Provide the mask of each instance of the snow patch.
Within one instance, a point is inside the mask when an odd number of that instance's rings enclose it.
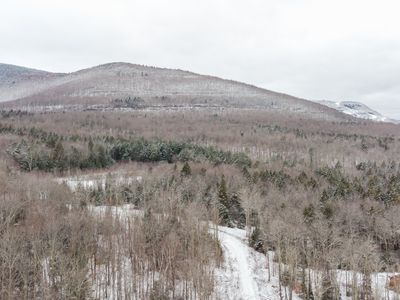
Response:
[[[121,174],[113,174],[101,173],[103,174],[77,176],[73,177],[57,178],[56,181],[61,184],[66,184],[72,191],[76,191],[81,188],[84,189],[89,189],[98,188],[105,189],[107,181],[111,181],[114,186],[129,185],[136,181],[141,182],[143,177],[139,176],[125,176]]]
[[[273,252],[266,255],[260,253],[249,247],[246,235],[246,231],[241,229],[218,226],[218,238],[223,249],[225,262],[223,268],[217,269],[215,279],[216,281],[215,292],[217,299],[246,300],[268,300],[279,299],[279,282],[275,264],[272,262]],[[293,300],[301,299],[295,294],[293,294]]]
[[[317,101],[321,104],[337,110],[348,115],[358,118],[371,120],[377,122],[386,122],[397,123],[400,121],[390,119],[384,116],[378,112],[370,108],[364,104],[359,102],[351,101],[334,102],[332,101]]]

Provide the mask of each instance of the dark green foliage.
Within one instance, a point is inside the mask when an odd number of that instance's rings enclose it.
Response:
[[[143,139],[132,141],[126,141],[118,142],[112,145],[110,149],[111,156],[114,160],[118,161],[123,160],[127,160],[147,162],[151,162],[164,161],[172,162],[174,157],[182,151],[183,147],[181,144],[172,142],[152,141],[147,141]]]
[[[306,173],[303,170],[297,178],[297,181],[305,187],[305,188],[310,189],[314,189],[316,188],[318,184],[316,180],[312,177],[308,177]]]
[[[257,251],[263,253],[265,253],[264,244],[261,238],[261,232],[258,226],[254,228],[250,236],[249,241],[249,246],[253,248]]]
[[[34,145],[32,146],[23,140],[19,143],[15,144],[6,151],[14,158],[22,170],[31,171],[35,169],[46,171],[60,170],[61,171],[74,168],[86,169],[87,168],[103,168],[115,163],[113,161],[105,149],[103,145],[99,145],[93,146],[92,151],[87,155],[80,153],[75,147],[71,147],[68,152],[64,150],[64,147],[59,140],[52,150],[45,147]]]
[[[65,159],[64,148],[62,144],[61,140],[59,140],[54,147],[54,148],[51,155],[51,159],[53,162],[53,167],[57,169],[61,169],[61,171],[64,167],[65,162],[64,159]]]
[[[320,200],[321,203],[324,203],[328,201],[329,200],[329,196],[326,190],[323,190]]]
[[[358,164],[357,163],[356,168],[357,170],[364,171],[368,168],[368,164],[366,162],[362,162]]]
[[[218,186],[218,198],[219,202],[223,204],[224,206],[229,207],[230,205],[228,197],[227,188],[225,178],[226,177],[222,176],[221,180]]]
[[[145,103],[143,99],[139,97],[130,97],[129,95],[129,97],[121,99],[120,98],[112,100],[111,103],[115,108],[129,108],[136,109],[145,107]]]
[[[265,182],[269,182],[273,184],[277,187],[282,190],[286,188],[286,186],[292,183],[292,180],[290,176],[282,171],[273,171],[267,170],[259,174],[260,179]]]
[[[53,159],[58,161],[63,159],[64,157],[64,149],[61,140],[59,140],[56,144],[53,151],[52,158]]]
[[[0,117],[4,118],[21,117],[33,115],[34,114],[26,111],[20,110],[19,109],[17,110],[9,109],[11,110],[4,110],[4,109],[0,111]]]
[[[27,144],[25,140],[22,140],[21,142],[15,145],[10,149],[6,150],[17,162],[22,169],[26,171],[30,171],[34,169],[35,165],[32,163],[33,159],[33,154],[31,150],[31,147]]]
[[[249,217],[248,224],[252,229],[251,234],[249,238],[249,246],[253,248],[257,251],[262,253],[266,253],[266,249],[264,246],[264,242],[261,235],[260,225],[260,221],[258,212],[256,210],[252,210]]]
[[[326,202],[322,204],[321,209],[322,214],[324,215],[326,219],[330,219],[332,218],[334,214],[334,210],[333,206],[331,202]]]
[[[127,160],[148,162],[165,161],[172,162],[176,160],[183,161],[201,161],[205,160],[214,163],[220,163],[235,164],[241,166],[251,165],[250,159],[245,155],[241,153],[232,154],[232,153],[214,149],[213,147],[203,147],[186,143],[155,141],[147,141],[143,139],[137,139],[139,140],[115,142],[112,146],[110,152],[113,159],[117,161],[123,160]]]
[[[242,206],[241,205],[241,201],[238,194],[233,192],[230,196],[230,204],[229,211],[230,217],[238,228],[244,228],[246,222],[246,218],[244,210]]]
[[[231,226],[232,226],[229,210],[230,205],[227,190],[226,182],[224,177],[223,175],[220,182],[218,185],[218,206],[219,214],[221,222],[222,225]]]
[[[247,167],[243,167],[242,171],[243,175],[247,180],[250,183],[254,183],[254,179],[253,177],[248,170],[248,168]]]
[[[367,152],[369,148],[369,146],[364,138],[363,140],[362,138],[361,144],[360,146],[362,151]]]
[[[190,166],[188,162],[185,162],[182,168],[181,173],[182,176],[187,176],[191,175],[191,170]]]
[[[319,168],[316,172],[317,175],[327,180],[327,181],[331,186],[329,193],[331,196],[339,198],[343,198],[351,194],[352,191],[350,183],[347,177],[343,174],[341,165],[338,163],[333,168],[327,167]]]
[[[47,171],[58,170],[64,170],[76,168],[84,169],[91,168],[103,168],[111,165],[115,162],[124,161],[156,162],[163,161],[171,162],[176,161],[201,161],[205,160],[214,163],[220,163],[235,164],[239,166],[249,166],[251,163],[250,159],[244,154],[227,152],[217,150],[212,147],[202,147],[186,143],[166,142],[158,140],[152,141],[141,139],[128,141],[124,140],[118,140],[111,138],[104,138],[102,142],[95,143],[91,137],[88,142],[88,151],[80,151],[76,148],[72,146],[66,149],[62,142],[60,136],[54,145],[53,135],[48,135],[41,145],[32,141],[29,142],[23,141],[14,145],[7,151],[17,162],[23,170],[28,171],[35,169]]]
[[[92,139],[90,137],[88,144],[88,149],[91,154],[93,152],[94,144]]]
[[[218,206],[221,222],[222,225],[231,226],[236,226],[242,229],[245,225],[246,221],[245,213],[241,205],[241,201],[237,193],[228,194],[226,182],[223,175],[220,182],[218,185],[217,195],[218,199]]]
[[[256,227],[258,227],[260,222],[259,219],[259,215],[257,211],[253,209],[251,209],[249,218],[248,222],[249,226]]]
[[[233,227],[233,226],[230,219],[228,208],[220,202],[218,202],[217,205],[219,216],[221,226],[222,225],[226,226]]]
[[[311,204],[310,204],[304,208],[303,213],[305,223],[310,224],[314,221],[315,217],[315,209],[313,205]]]

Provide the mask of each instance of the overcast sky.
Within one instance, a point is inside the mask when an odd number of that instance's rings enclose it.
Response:
[[[71,71],[113,61],[122,61],[164,67],[176,68],[238,80],[308,99],[350,100],[361,101],[388,116],[400,118],[400,0],[240,0],[62,0],[0,0],[0,62],[15,64],[51,71]]]

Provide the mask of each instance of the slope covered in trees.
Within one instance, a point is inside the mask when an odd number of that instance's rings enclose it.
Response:
[[[352,118],[326,106],[292,96],[267,90],[243,83],[185,71],[144,66],[126,63],[110,63],[66,74],[51,73],[10,65],[0,64],[0,74],[13,74],[8,76],[0,76],[0,102],[6,102],[2,107],[35,111],[65,111],[86,109],[91,110],[131,110],[147,108],[200,108],[204,107],[217,108],[257,108],[269,111],[281,112],[308,119],[317,119],[341,121],[351,120]]]
[[[330,123],[289,119],[278,115],[251,110],[217,112],[195,111],[115,113],[111,112],[24,113],[8,112],[1,115],[0,124],[0,274],[1,278],[0,299],[111,298],[124,298],[134,294],[140,299],[214,299],[221,286],[221,267],[227,269],[228,251],[223,241],[235,242],[211,229],[208,224],[224,225],[226,232],[240,232],[256,253],[249,249],[234,253],[243,261],[243,253],[250,253],[262,263],[271,262],[271,268],[254,263],[255,274],[263,274],[267,283],[270,270],[275,293],[280,299],[340,299],[346,296],[351,299],[376,299],[395,297],[396,286],[389,287],[389,277],[376,283],[378,274],[395,274],[399,271],[400,193],[400,165],[396,158],[400,150],[400,138],[397,125],[362,123]],[[83,174],[88,178],[98,172],[102,174],[101,180],[92,179],[91,185],[78,184],[72,189],[68,188],[68,178],[79,178]],[[248,278],[233,277],[239,282],[249,282]]]

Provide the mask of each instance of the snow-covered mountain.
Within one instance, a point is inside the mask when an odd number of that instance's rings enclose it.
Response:
[[[1,105],[11,105],[17,107],[68,106],[111,106],[116,100],[133,99],[140,99],[142,106],[147,107],[179,107],[242,108],[263,109],[267,111],[279,112],[303,119],[320,119],[334,121],[347,121],[349,117],[335,110],[314,102],[235,81],[179,70],[159,68],[126,63],[110,63],[71,73],[53,73],[4,64],[0,64],[0,99]]]
[[[387,122],[398,123],[399,121],[388,118],[384,116],[380,113],[372,109],[366,105],[362,103],[353,101],[345,101],[339,102],[329,101],[323,100],[325,101],[317,101],[319,103],[339,111],[357,118],[370,120],[378,122]]]
[[[262,109],[294,115],[302,119],[319,119],[335,121],[349,121],[353,117],[383,122],[396,122],[384,116],[361,103],[349,101],[340,102],[326,101],[310,101],[289,95],[275,92],[247,84],[230,80],[226,80],[212,76],[202,75],[186,71],[145,66],[127,63],[110,63],[70,73],[54,73],[17,66],[0,63],[0,103],[20,108],[29,107],[49,107],[53,109],[57,107],[64,109],[68,106],[78,107],[108,107],[116,100],[132,99],[140,99],[143,106],[164,108],[169,107],[252,108]]]

